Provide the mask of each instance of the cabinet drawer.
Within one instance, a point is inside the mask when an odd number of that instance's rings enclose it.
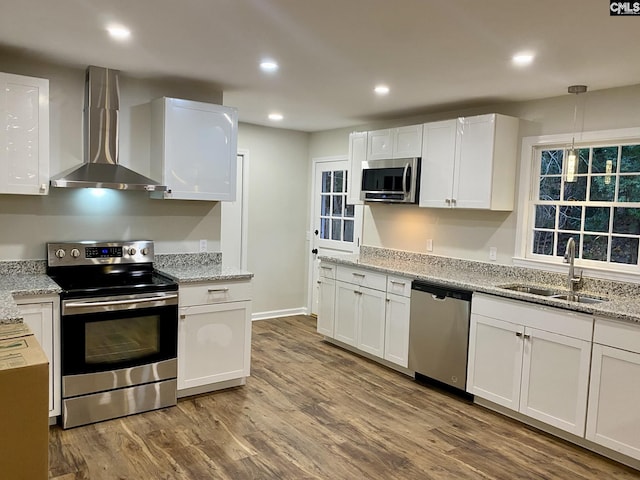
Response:
[[[634,323],[616,321],[602,318],[596,318],[595,322],[593,342],[600,344],[618,348],[637,353],[640,353],[640,324]]]
[[[185,285],[180,285],[179,292],[179,306],[188,306],[201,305],[248,300],[251,300],[251,282],[244,280],[242,281],[229,281],[221,282],[201,283]]]
[[[584,340],[591,341],[593,332],[593,316],[562,309],[535,304],[522,301],[481,294],[474,294],[472,302],[472,313],[513,323]]]
[[[335,279],[336,278],[336,274],[337,266],[334,264],[323,262],[321,262],[319,266],[319,276],[325,278]]]
[[[387,279],[387,275],[363,269],[353,268],[340,265],[337,269],[337,280],[357,285],[382,291],[386,291]]]
[[[386,289],[388,293],[400,295],[406,297],[410,297],[411,293],[411,279],[403,277],[389,276],[387,278],[387,285]]]

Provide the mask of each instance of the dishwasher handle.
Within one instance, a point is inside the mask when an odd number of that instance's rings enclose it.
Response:
[[[427,282],[419,280],[414,280],[412,283],[412,290],[415,290],[430,294],[436,299],[453,298],[467,301],[471,301],[472,293],[473,292],[454,288],[450,288],[444,285]]]

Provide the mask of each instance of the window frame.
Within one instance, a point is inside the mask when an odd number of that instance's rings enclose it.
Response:
[[[513,259],[514,265],[566,273],[567,266],[563,262],[563,256],[552,256],[538,255],[531,253],[533,238],[533,224],[535,220],[535,200],[532,195],[537,191],[539,179],[539,172],[533,168],[537,165],[537,151],[541,149],[566,148],[571,144],[574,134],[570,133],[524,137],[522,141],[518,195],[515,251]],[[640,265],[614,264],[576,258],[575,265],[584,270],[585,274],[604,279],[636,282],[640,281]],[[640,128],[630,128],[584,132],[576,136],[575,149],[604,145],[613,145],[619,143],[640,143]]]

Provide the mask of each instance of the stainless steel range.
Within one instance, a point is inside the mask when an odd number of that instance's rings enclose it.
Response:
[[[154,248],[152,241],[130,241],[126,242],[97,242],[47,243],[48,274],[61,287],[62,391],[63,400],[62,427],[68,428],[169,406],[176,404],[178,299],[178,285],[170,279],[153,270]]]

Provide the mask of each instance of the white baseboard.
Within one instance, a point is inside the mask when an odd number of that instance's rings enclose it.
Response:
[[[252,313],[252,321],[262,320],[275,318],[280,317],[284,317],[298,315],[308,315],[308,309],[305,307],[298,308],[288,309]]]

